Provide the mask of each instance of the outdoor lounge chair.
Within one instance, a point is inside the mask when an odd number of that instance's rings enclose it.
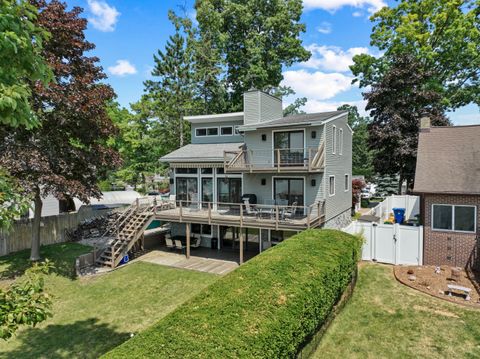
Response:
[[[168,200],[170,208],[176,208],[176,195],[170,195],[169,198],[169,202]]]
[[[201,243],[201,238],[200,236],[194,239],[196,240],[194,242],[191,246],[191,248],[199,248]]]
[[[258,214],[258,210],[256,208],[252,207],[249,201],[249,199],[245,199],[244,202],[246,213],[246,215],[252,215],[256,216]]]
[[[176,240],[174,241],[175,243],[175,248],[179,250],[183,253],[186,247],[184,246],[180,240]]]
[[[286,219],[293,219],[296,213],[297,209],[297,202],[293,202],[291,207],[287,207],[283,212],[283,217]]]
[[[166,246],[168,249],[173,250],[175,249],[175,245],[172,240],[171,238],[165,238]]]

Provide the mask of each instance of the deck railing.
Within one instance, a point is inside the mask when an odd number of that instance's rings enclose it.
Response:
[[[323,169],[325,162],[325,149],[323,141],[320,146],[300,148],[276,149],[246,149],[235,151],[224,151],[224,167],[226,171],[243,171],[274,170],[278,172],[302,169],[300,170],[315,171]]]
[[[307,206],[303,205],[278,205],[256,204],[247,205],[243,203],[217,203],[197,201],[185,201],[181,200],[176,202],[163,201],[159,202],[154,208],[154,215],[161,217],[170,218],[183,222],[190,222],[196,219],[212,224],[223,222],[233,222],[240,227],[252,225],[262,227],[262,224],[267,227],[277,229],[284,227],[293,227],[306,228],[317,227],[322,223],[325,212],[325,205],[324,201],[319,201]]]

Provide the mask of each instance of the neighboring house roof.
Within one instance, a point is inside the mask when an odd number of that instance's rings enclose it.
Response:
[[[421,193],[480,194],[480,125],[470,126],[433,127],[420,130],[414,188],[414,192]]]
[[[102,197],[99,199],[94,198],[90,198],[90,205],[129,205],[133,203],[136,199],[142,197],[138,192],[131,190],[127,191],[108,191],[102,192]],[[74,197],[74,202],[77,209],[86,204]]]
[[[166,162],[216,162],[223,161],[224,157],[224,151],[237,151],[244,143],[216,143],[212,144],[189,144],[178,149],[162,157],[159,161]]]
[[[347,113],[347,111],[333,111],[329,112],[325,112],[308,114],[303,114],[293,115],[270,121],[262,122],[240,126],[238,130],[243,131],[255,130],[261,128],[280,127],[284,127],[302,125],[310,125],[314,124],[323,123],[336,118]]]

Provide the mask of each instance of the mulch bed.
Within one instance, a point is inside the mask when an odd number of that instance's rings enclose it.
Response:
[[[405,285],[436,297],[452,302],[473,307],[480,308],[480,295],[476,288],[478,288],[478,283],[476,286],[467,275],[466,271],[458,268],[456,272],[453,267],[447,266],[440,266],[440,273],[435,273],[435,266],[394,266],[394,272],[395,276],[398,281]],[[470,296],[470,301],[466,301],[464,295],[460,295],[452,294],[452,296],[448,296],[447,287],[448,284],[452,284],[457,285],[471,289]],[[454,274],[452,277],[452,269],[454,269]]]

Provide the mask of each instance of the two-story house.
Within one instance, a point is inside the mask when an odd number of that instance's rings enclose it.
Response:
[[[336,111],[283,117],[282,100],[257,90],[244,93],[244,112],[184,117],[191,123],[191,143],[161,158],[171,169],[171,194],[175,195],[176,203],[175,208],[157,212],[156,219],[171,222],[172,236],[200,236],[202,246],[219,248],[234,247],[238,241],[242,258],[243,242],[254,236],[258,241],[258,252],[306,228],[321,227],[339,228],[348,224],[351,216],[352,196],[351,191],[352,131],[347,123],[347,111]]]

